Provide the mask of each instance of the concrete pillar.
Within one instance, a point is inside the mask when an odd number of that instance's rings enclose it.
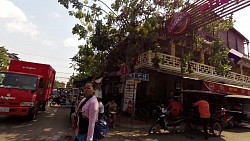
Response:
[[[243,74],[243,68],[241,64],[240,65],[240,72],[242,76]]]
[[[201,48],[200,51],[200,63],[204,64],[205,62],[205,53],[203,48]]]
[[[174,56],[175,56],[175,50],[176,52],[175,48],[176,46],[174,42],[174,41],[171,41],[171,54],[169,55]]]

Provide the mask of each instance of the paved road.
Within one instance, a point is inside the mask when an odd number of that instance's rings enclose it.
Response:
[[[39,112],[39,113],[36,120],[31,121],[25,118],[20,117],[6,116],[0,116],[0,141],[60,141],[72,141],[72,131],[69,131],[70,124],[69,123],[69,109],[65,108],[57,107],[53,107],[55,108],[48,107],[46,111],[44,112]]]
[[[69,121],[69,109],[65,108],[57,107],[48,107],[46,112],[39,112],[37,120],[29,121],[28,119],[24,118],[8,116],[0,116],[0,141],[73,141],[73,131],[69,130],[70,126]],[[148,127],[139,129],[130,128],[122,126],[117,126],[117,128],[111,130],[108,136],[101,141],[169,141],[202,141],[204,140],[200,132],[187,132],[183,134],[174,134],[174,135],[167,133],[159,135],[148,135],[147,133]],[[231,129],[227,129],[223,132],[221,137],[212,137],[208,140],[217,141],[249,141],[250,137],[250,126],[246,127]]]
[[[166,133],[159,135],[148,135],[147,133],[147,129],[131,129],[120,127],[119,127],[115,130],[111,130],[108,137],[102,141],[111,141],[109,140],[116,141],[204,141],[202,134],[196,131],[190,131],[183,134],[172,134]],[[210,137],[209,140],[216,141],[249,141],[250,137],[250,128],[239,128],[235,129],[227,129],[227,131],[223,131],[222,136],[220,137]]]

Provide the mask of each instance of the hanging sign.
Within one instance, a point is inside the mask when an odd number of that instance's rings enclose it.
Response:
[[[178,12],[180,13],[176,13],[173,17],[168,27],[167,26],[168,32],[171,35],[178,35],[184,33],[189,25],[190,21],[190,16],[189,12]]]

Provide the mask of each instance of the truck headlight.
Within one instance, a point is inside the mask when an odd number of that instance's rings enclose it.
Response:
[[[30,106],[30,107],[34,106],[34,102],[22,102],[21,101],[20,106]]]

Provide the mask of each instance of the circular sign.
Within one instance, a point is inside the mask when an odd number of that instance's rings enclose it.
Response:
[[[129,69],[127,65],[123,65],[120,69],[120,74],[123,76],[128,75]]]
[[[184,33],[188,27],[190,23],[190,16],[189,12],[178,12],[180,13],[176,13],[173,17],[172,20],[167,28],[168,28],[168,33],[172,35],[178,35]]]

